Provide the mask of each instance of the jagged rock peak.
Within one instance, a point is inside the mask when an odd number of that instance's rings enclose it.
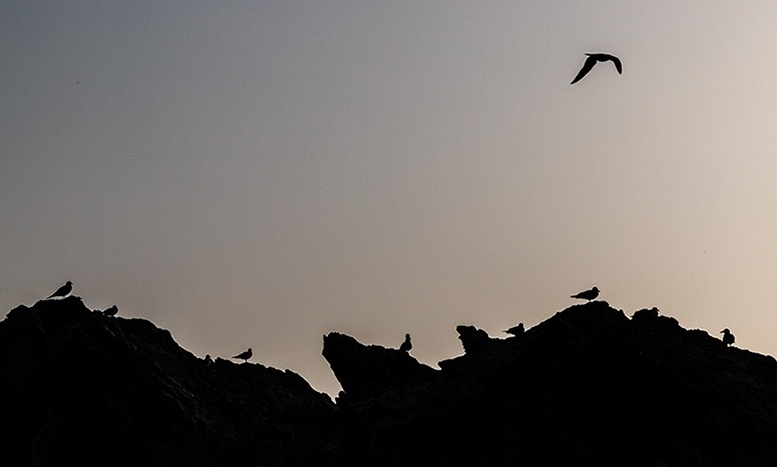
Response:
[[[335,332],[324,335],[324,342],[322,354],[329,364],[335,376],[340,383],[345,394],[350,398],[358,398],[381,391],[393,386],[397,386],[421,379],[432,377],[438,371],[419,362],[406,352],[395,349],[391,349],[376,345],[365,345],[360,343],[353,337]]]
[[[460,325],[455,327],[463,346],[465,353],[475,352],[488,347],[499,339],[491,339],[487,332],[470,325]]]

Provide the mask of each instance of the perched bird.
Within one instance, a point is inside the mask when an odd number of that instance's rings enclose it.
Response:
[[[728,328],[726,328],[720,332],[723,333],[722,341],[728,346],[731,345],[735,342],[735,337],[730,331]]]
[[[522,323],[517,324],[519,325],[510,328],[504,331],[503,332],[517,336],[525,332],[524,324]]]
[[[245,362],[252,357],[252,349],[248,347],[248,350],[237,355],[232,357],[234,359],[243,359]]]
[[[583,66],[574,79],[570,84],[574,84],[582,79],[596,64],[598,62],[612,61],[615,65],[616,69],[620,75],[622,72],[622,65],[620,60],[613,55],[601,53],[592,54],[586,53],[588,57],[585,61]]]
[[[72,283],[71,281],[67,281],[65,285],[62,286],[47,298],[62,297],[64,297],[68,295],[72,290]]]
[[[592,289],[584,291],[574,295],[571,295],[571,298],[584,299],[588,301],[594,300],[598,296],[600,292],[598,288],[595,285]]]
[[[409,352],[412,348],[411,338],[410,334],[406,334],[404,342],[400,345],[399,349],[400,351]]]
[[[103,309],[103,314],[105,314],[107,316],[114,316],[118,313],[118,309],[117,305],[114,305],[110,307],[104,310]]]
[[[212,357],[208,354],[207,353],[204,360],[205,366],[210,366],[213,362]]]

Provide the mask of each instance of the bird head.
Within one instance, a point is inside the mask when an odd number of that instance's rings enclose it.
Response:
[[[730,333],[730,330],[727,328],[726,328],[723,330],[719,332],[726,334]]]
[[[66,285],[70,286],[68,285],[72,285],[72,282],[71,281],[67,281],[66,284]]]

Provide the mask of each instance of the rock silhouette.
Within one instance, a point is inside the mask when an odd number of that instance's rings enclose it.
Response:
[[[102,311],[102,313],[108,316],[116,316],[118,312],[118,308],[116,304]]]
[[[659,315],[657,309],[640,309],[630,318],[601,301],[575,305],[524,331],[520,339],[493,339],[475,326],[461,326],[466,353],[438,363],[439,370],[420,363],[406,352],[362,343],[342,333],[325,335],[323,353],[343,389],[335,402],[314,390],[300,375],[255,364],[243,365],[219,358],[206,369],[202,360],[180,347],[169,333],[146,320],[111,317],[88,309],[77,296],[14,308],[0,324],[0,457],[6,466],[254,466],[512,466],[516,465],[585,466],[768,466],[777,458],[777,360],[731,346],[702,330],[684,330],[674,318]]]
[[[459,335],[459,339],[461,340],[465,353],[468,353],[480,350],[487,347],[493,343],[495,339],[490,338],[486,331],[477,328],[474,326],[460,325],[455,328]]]

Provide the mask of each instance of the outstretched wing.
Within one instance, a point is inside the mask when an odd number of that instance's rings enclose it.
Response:
[[[610,59],[615,65],[616,69],[620,75],[621,73],[622,75],[622,65],[620,59],[617,57],[609,55]]]
[[[596,58],[589,56],[585,61],[583,66],[577,75],[570,84],[574,84],[580,80],[593,68],[597,61]],[[615,65],[618,66],[618,64]]]

